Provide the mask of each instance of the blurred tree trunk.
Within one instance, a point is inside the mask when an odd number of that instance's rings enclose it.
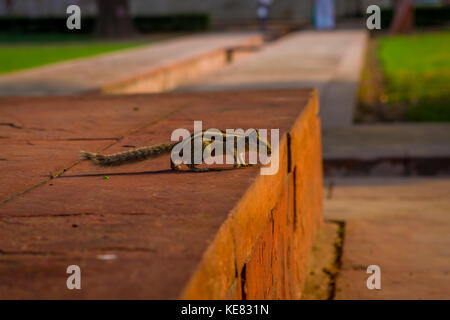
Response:
[[[136,31],[129,13],[128,0],[97,0],[97,6],[98,16],[96,28],[96,34],[103,37],[107,37],[111,38],[116,37],[125,37],[136,34]]]
[[[394,8],[395,13],[389,32],[390,34],[405,33],[410,33],[414,26],[414,5],[413,0],[396,0],[395,3],[395,10]]]

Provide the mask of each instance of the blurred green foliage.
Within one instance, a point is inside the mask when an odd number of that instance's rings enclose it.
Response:
[[[1,40],[11,39],[9,35],[4,39],[0,34],[0,74],[31,68],[57,62],[79,58],[84,58],[100,54],[131,48],[150,43],[149,41],[117,42],[97,42],[83,36],[77,40],[67,41],[66,37],[59,38],[55,35],[48,37],[45,35],[27,38],[19,38],[28,43],[25,44],[17,39],[8,44]],[[49,40],[52,41],[43,43],[42,40]]]
[[[378,58],[381,64],[385,80],[384,103],[394,104],[403,103],[407,105],[405,112],[406,121],[450,121],[450,31],[437,32],[404,36],[382,37],[378,39]]]

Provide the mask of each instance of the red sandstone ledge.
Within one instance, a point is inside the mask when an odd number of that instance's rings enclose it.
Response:
[[[6,125],[0,126],[0,143],[2,147],[0,166],[0,284],[0,299],[11,298],[71,298],[222,299],[296,299],[300,297],[306,274],[306,266],[314,235],[322,217],[322,166],[317,94],[315,90],[275,90],[121,96],[100,96],[0,99],[0,111]],[[192,130],[193,120],[202,120],[204,128],[280,128],[280,168],[275,176],[262,176],[258,167],[207,173],[175,172],[169,170],[169,157],[114,168],[100,168],[77,160],[79,150],[115,152],[141,146],[168,142],[172,131],[178,127]],[[66,286],[66,267],[74,264],[80,266],[82,274],[82,290],[68,290]]]

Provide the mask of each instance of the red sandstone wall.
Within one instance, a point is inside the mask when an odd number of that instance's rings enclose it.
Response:
[[[316,92],[309,104],[288,134],[284,136],[280,145],[280,169],[277,175],[259,177],[232,211],[204,256],[203,260],[185,290],[182,299],[300,299],[307,272],[307,263],[316,231],[322,220],[322,167],[320,125],[318,115],[318,100]]]

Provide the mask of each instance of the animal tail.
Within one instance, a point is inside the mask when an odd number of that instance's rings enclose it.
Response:
[[[164,144],[152,146],[143,147],[132,150],[122,152],[108,155],[104,155],[100,154],[87,152],[83,151],[80,152],[82,160],[87,160],[91,161],[95,164],[101,166],[118,166],[123,164],[146,160],[152,158],[156,158],[170,152],[176,143],[170,144]]]

